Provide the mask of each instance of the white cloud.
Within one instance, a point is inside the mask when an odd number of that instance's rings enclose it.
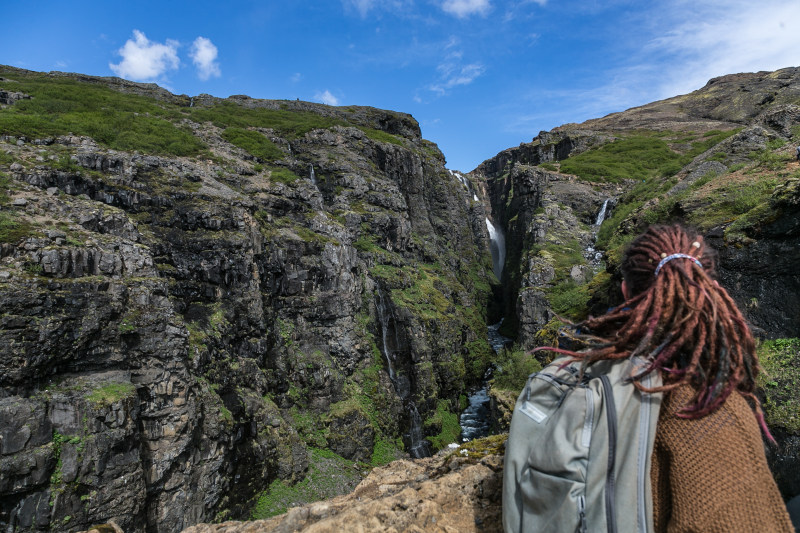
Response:
[[[460,18],[464,18],[474,14],[478,14],[485,16],[491,8],[490,0],[444,0],[441,5],[441,8],[446,12]]]
[[[375,10],[393,11],[397,13],[406,11],[413,6],[414,0],[342,0],[342,3],[346,10],[356,10],[362,18],[365,18],[370,11]]]
[[[294,83],[297,83],[302,80],[303,77],[301,73],[297,72],[290,77],[290,81]]]
[[[207,80],[211,77],[218,77],[222,75],[217,61],[218,51],[217,47],[208,39],[204,37],[197,37],[192,45],[190,52],[190,56],[194,64],[198,70],[198,75],[201,80]]]
[[[122,61],[118,64],[108,64],[112,71],[121,77],[138,81],[153,80],[163,75],[169,70],[178,69],[180,62],[177,54],[178,42],[169,39],[163,44],[149,41],[143,32],[134,29],[134,40],[129,40],[117,51],[122,57]]]
[[[464,64],[463,59],[463,52],[458,48],[459,40],[452,36],[445,46],[445,48],[448,52],[443,62],[436,67],[439,74],[439,81],[431,85],[429,89],[439,95],[443,95],[447,93],[449,89],[457,86],[470,84],[486,70],[480,62],[475,62]]]
[[[532,87],[529,94],[517,97],[517,106],[507,110],[509,131],[521,131],[558,125],[566,121],[580,121],[697,90],[714,77],[743,72],[770,71],[797,65],[800,61],[800,2],[784,2],[780,0],[763,0],[758,4],[743,0],[673,0],[657,3],[634,22],[638,32],[627,32],[631,38],[615,52],[628,58],[605,71],[599,71],[582,86],[557,91],[544,87]]]
[[[667,80],[660,84],[662,97],[685,93],[703,86],[711,78],[725,74],[777,69],[797,65],[800,58],[800,3],[780,0],[764,0],[757,2],[738,0],[707,0],[698,4],[682,1],[654,17],[668,23],[668,31],[654,38],[645,50],[646,54],[667,61]]]
[[[314,97],[314,99],[328,105],[335,106],[339,105],[339,101],[328,89],[323,92],[317,92]]]

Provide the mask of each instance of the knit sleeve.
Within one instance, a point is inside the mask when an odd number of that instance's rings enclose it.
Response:
[[[743,397],[735,393],[716,411],[702,418],[690,420],[677,418],[673,415],[692,399],[692,389],[686,385],[669,393],[665,399],[660,413],[654,450],[651,476],[654,498],[654,519],[656,532],[682,533],[686,532],[723,533],[790,533],[794,532],[785,506],[767,464],[759,428],[751,409]]]

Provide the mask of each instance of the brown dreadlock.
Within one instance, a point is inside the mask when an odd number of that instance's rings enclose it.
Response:
[[[640,356],[649,361],[649,365],[633,378],[637,388],[652,392],[671,390],[684,383],[690,383],[697,391],[692,401],[676,415],[686,418],[700,418],[716,410],[734,390],[751,401],[760,426],[770,438],[755,391],[755,378],[759,370],[753,337],[740,311],[730,296],[715,280],[715,254],[694,231],[675,225],[671,226],[651,226],[631,244],[626,252],[621,268],[627,291],[626,302],[603,316],[589,318],[579,325],[592,331],[594,340],[587,351],[556,350],[583,359],[587,364],[595,361]],[[638,381],[651,371],[660,371],[664,385],[648,390]]]

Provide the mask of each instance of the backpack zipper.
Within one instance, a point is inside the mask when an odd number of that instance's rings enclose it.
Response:
[[[616,408],[610,381],[606,375],[601,375],[600,378],[602,384],[607,416],[609,445],[608,462],[606,478],[606,487],[605,500],[607,527],[608,533],[617,533],[615,510],[615,468],[617,437],[617,417]]]
[[[587,533],[588,531],[586,519],[585,505],[585,496],[581,495],[578,499],[579,520],[579,524],[578,533]]]

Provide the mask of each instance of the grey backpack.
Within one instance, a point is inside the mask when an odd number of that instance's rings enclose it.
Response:
[[[641,360],[601,361],[589,365],[581,377],[579,361],[563,366],[570,358],[562,357],[530,376],[516,403],[506,445],[503,488],[503,526],[506,533],[592,532],[605,531],[609,533],[653,533],[652,493],[650,483],[650,462],[662,394],[640,393],[629,378],[645,363]],[[660,385],[661,379],[656,371],[641,379],[645,388]]]

